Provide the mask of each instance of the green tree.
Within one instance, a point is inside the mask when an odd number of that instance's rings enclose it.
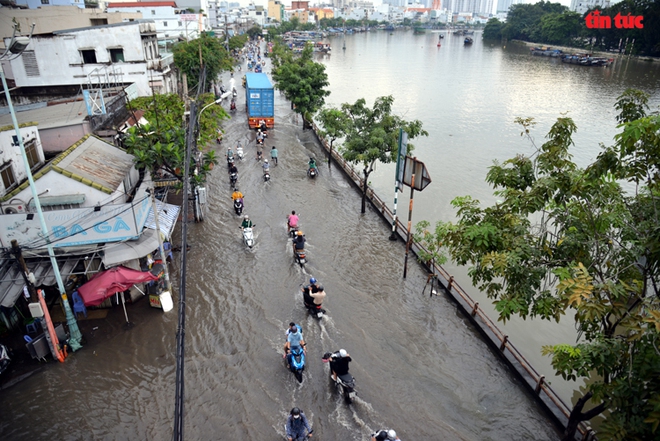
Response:
[[[297,57],[289,49],[277,44],[277,50],[274,49],[274,55],[272,75],[278,89],[282,90],[295,111],[303,117],[303,127],[309,124],[314,113],[323,106],[325,99],[330,93],[326,88],[329,84],[324,65],[313,60],[313,48],[308,44]]]
[[[637,94],[630,93],[620,98],[617,108],[627,108],[615,146],[606,149],[590,167],[581,170],[572,160],[569,150],[576,127],[570,118],[560,117],[547,135],[547,141],[530,156],[520,155],[491,167],[486,178],[502,201],[482,209],[479,202],[467,196],[454,199],[458,219],[457,223],[438,223],[432,240],[445,246],[452,259],[460,265],[471,265],[470,274],[473,284],[492,298],[500,320],[506,321],[513,316],[558,320],[569,310],[574,316],[581,339],[574,345],[561,343],[543,348],[543,353],[552,356],[553,368],[567,380],[589,377],[586,393],[574,405],[563,440],[572,440],[578,424],[608,409],[609,413],[599,432],[600,440],[657,440],[660,421],[660,355],[658,349],[660,342],[660,244],[658,206],[658,173],[660,162],[660,116],[647,116],[634,120],[626,119],[644,113],[642,106],[632,110],[630,102],[644,102]],[[625,193],[618,180],[627,180],[636,186],[635,193]],[[518,119],[527,138],[533,125],[532,119]]]
[[[535,4],[517,4],[510,7],[506,23],[502,32],[505,37],[509,39],[516,39],[526,41],[541,41],[541,20],[544,15],[552,13],[562,13],[568,10],[568,8],[558,3],[540,1]]]
[[[247,33],[251,39],[255,39],[262,35],[262,29],[259,25],[255,25],[247,31]]]
[[[202,65],[206,70],[206,80],[204,90],[199,92],[208,92],[212,83],[222,71],[233,70],[233,60],[225,48],[220,40],[206,33],[202,33],[200,38],[186,42],[179,42],[174,46],[173,51],[174,63],[179,70],[187,75],[187,82],[189,91],[193,91],[198,85],[202,69]]]
[[[485,27],[482,38],[485,40],[501,40],[502,36],[502,30],[504,25],[501,21],[496,18],[492,18],[488,20],[488,21]]]
[[[248,41],[248,37],[247,33],[242,35],[236,35],[232,37],[229,38],[229,47],[230,51],[236,51],[242,49]]]
[[[574,44],[576,38],[579,36],[584,23],[580,14],[570,11],[565,11],[561,13],[549,13],[541,17],[540,28],[540,38],[543,43],[569,45]]]
[[[422,135],[428,136],[427,132],[422,129],[422,122],[418,120],[408,122],[396,115],[391,114],[394,100],[393,96],[384,96],[376,99],[373,108],[369,108],[363,98],[357,100],[354,104],[344,103],[341,107],[349,121],[345,139],[340,149],[344,159],[351,163],[363,166],[363,189],[361,209],[361,214],[366,212],[366,198],[369,176],[373,170],[376,162],[388,163],[393,161],[398,151],[398,138],[400,129],[406,131],[410,140]],[[408,143],[408,153],[412,151],[413,147],[412,143]]]
[[[318,114],[318,119],[321,125],[321,135],[325,138],[330,138],[330,149],[328,155],[328,165],[331,166],[333,144],[335,140],[346,135],[349,124],[349,119],[341,110],[334,108],[322,108]]]
[[[154,176],[163,171],[182,181],[185,161],[186,132],[183,120],[185,103],[175,94],[136,98],[129,103],[131,111],[141,110],[145,112],[144,117],[149,123],[143,126],[137,124],[129,130],[124,142],[127,152],[134,155],[137,169],[147,169]],[[203,146],[216,138],[219,122],[229,117],[221,105],[212,105],[200,115],[199,123],[198,146]],[[194,183],[201,184],[205,179],[213,164],[218,163],[212,150],[204,155],[201,164],[201,170],[196,174],[192,173],[196,164],[191,162],[191,178]],[[210,94],[200,96],[201,107],[214,102],[214,96]]]

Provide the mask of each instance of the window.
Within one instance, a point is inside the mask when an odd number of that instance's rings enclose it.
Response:
[[[155,10],[151,10],[151,15],[155,15],[156,14]]]
[[[168,21],[163,21],[163,27],[167,27],[168,25]]]
[[[39,155],[37,148],[37,144],[35,140],[31,140],[25,147],[26,155],[28,159],[28,163],[31,169],[40,164],[40,160]]]
[[[96,51],[92,49],[90,50],[80,50],[84,65],[85,64],[96,64],[97,62],[95,52]]]
[[[114,63],[120,62],[124,62],[125,61],[122,47],[117,49],[109,49],[110,57],[111,61]]]
[[[11,161],[0,168],[0,175],[2,179],[5,189],[9,189],[16,184],[16,182],[11,165]]]
[[[183,26],[182,21],[178,21],[178,27],[182,27]]]
[[[50,0],[41,0],[41,4],[45,4],[46,5],[50,4],[49,1]]]
[[[107,18],[91,18],[90,21],[92,26],[96,26],[107,25],[108,23],[108,22]]]

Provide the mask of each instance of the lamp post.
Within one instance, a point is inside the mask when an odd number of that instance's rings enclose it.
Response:
[[[82,336],[80,332],[74,315],[71,310],[52,245],[50,241],[48,229],[44,218],[37,191],[31,171],[14,109],[5,76],[4,70],[0,63],[0,75],[5,94],[19,146],[27,177],[38,216],[41,226],[42,233],[46,242],[48,251],[60,293],[70,333],[69,346],[73,352],[83,347],[80,343]],[[14,55],[19,56],[27,47],[30,41],[32,31],[30,37],[16,36],[16,28],[12,39],[4,54],[0,55],[0,60],[4,59],[10,53]]]

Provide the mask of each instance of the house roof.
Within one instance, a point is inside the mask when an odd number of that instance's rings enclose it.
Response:
[[[420,8],[412,7],[410,8],[406,8],[406,12],[410,11],[413,12],[422,12],[420,13],[428,12],[432,9],[430,8]]]
[[[21,124],[33,121],[38,121],[38,125],[41,130],[58,127],[82,124],[87,117],[87,111],[85,102],[81,100],[49,106],[45,105],[27,110],[16,109],[16,116],[19,124]],[[0,115],[0,127],[12,124],[11,114]]]
[[[172,1],[147,1],[145,2],[128,2],[124,3],[120,2],[110,3],[107,4],[107,8],[130,8],[155,7],[172,7],[177,8],[176,2]]]
[[[112,194],[120,185],[133,166],[133,156],[106,142],[94,136],[85,135],[82,139],[60,154],[33,175],[35,182],[50,171],[54,171],[105,193]],[[4,201],[9,200],[28,187],[29,183],[26,179],[22,184],[4,196],[0,200]]]

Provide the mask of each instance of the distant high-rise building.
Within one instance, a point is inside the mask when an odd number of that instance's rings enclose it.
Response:
[[[601,8],[606,8],[610,6],[610,0],[572,0],[571,3],[570,10],[574,11],[580,14],[583,14],[589,10],[594,8],[598,6]]]
[[[498,0],[497,5],[496,12],[499,13],[507,13],[511,6],[517,4],[526,3],[530,3],[532,2],[527,2],[524,0]]]

